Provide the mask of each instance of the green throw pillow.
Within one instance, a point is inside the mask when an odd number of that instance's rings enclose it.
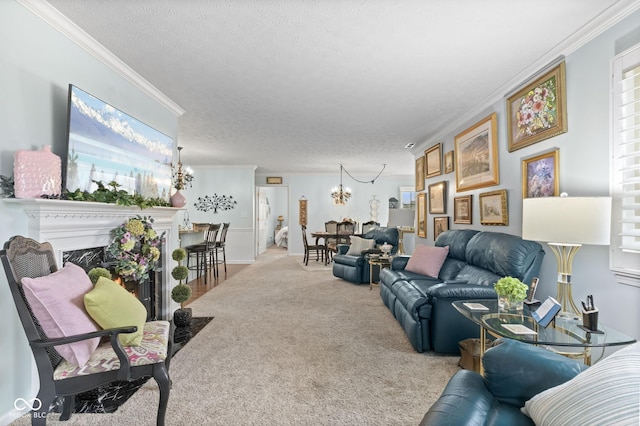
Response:
[[[100,277],[93,290],[89,291],[84,297],[85,308],[94,321],[104,329],[121,327],[126,326],[138,326],[137,332],[131,333],[123,333],[119,335],[120,343],[125,346],[136,346],[140,345],[143,335],[143,330],[146,320],[147,314],[146,309],[142,303],[133,295],[116,283],[111,280],[104,277]]]

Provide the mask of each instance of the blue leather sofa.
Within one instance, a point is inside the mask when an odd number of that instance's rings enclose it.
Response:
[[[380,271],[380,293],[383,301],[400,323],[416,351],[421,352],[431,350],[441,353],[459,353],[458,342],[467,338],[479,336],[479,327],[456,311],[451,304],[457,300],[498,298],[492,286],[500,278],[506,276],[516,277],[528,284],[537,276],[545,253],[540,244],[512,235],[494,232],[484,232],[468,230],[447,230],[438,236],[435,245],[441,247],[449,246],[449,252],[437,278],[431,277],[404,270],[410,257],[395,257],[390,268]]]
[[[365,254],[353,255],[346,254],[350,245],[338,245],[337,252],[333,257],[333,275],[356,284],[366,283],[370,283],[370,269]],[[375,240],[376,247],[387,243],[393,246],[391,253],[392,255],[396,253],[398,249],[399,230],[394,227],[374,227],[365,233],[362,238]],[[374,276],[374,281],[378,281],[378,276]],[[378,270],[374,269],[374,274],[378,274]]]
[[[542,391],[570,380],[587,368],[584,364],[536,346],[509,339],[498,339],[491,348],[486,351],[483,357],[484,376],[469,370],[460,370],[453,375],[438,400],[432,405],[421,421],[420,426],[462,425],[505,426],[533,425],[532,420],[520,411],[526,401]]]

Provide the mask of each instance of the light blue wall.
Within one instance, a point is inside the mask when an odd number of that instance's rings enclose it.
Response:
[[[173,113],[164,108],[94,57],[76,45],[14,1],[0,1],[0,94],[0,175],[13,176],[13,154],[18,149],[38,149],[43,145],[51,145],[53,152],[64,158],[66,154],[67,95],[68,84],[72,83],[121,109],[172,137],[176,135],[177,119]],[[32,384],[32,359],[7,286],[5,274],[0,273],[0,349],[3,361],[0,365],[0,424],[7,424],[15,414],[13,405],[15,398],[36,396],[37,384]],[[19,207],[7,205],[0,200],[0,241],[4,242],[15,234],[27,234],[26,216]]]
[[[640,43],[640,12],[636,12],[580,48],[566,55],[566,69],[568,132],[525,148],[509,153],[507,147],[505,107],[504,99],[481,109],[473,119],[459,125],[457,129],[441,139],[425,141],[424,147],[428,147],[437,142],[443,142],[443,153],[454,149],[454,136],[494,111],[498,114],[498,137],[500,168],[500,185],[459,193],[455,193],[455,174],[445,175],[449,190],[448,203],[452,205],[454,196],[473,194],[473,222],[471,226],[453,224],[451,219],[451,229],[467,228],[521,235],[522,200],[521,169],[522,160],[559,147],[560,168],[560,191],[573,196],[605,196],[609,195],[610,123],[610,65],[614,55],[636,43]],[[640,288],[618,284],[609,268],[609,252],[607,246],[584,246],[576,255],[573,265],[573,291],[575,300],[584,300],[587,294],[593,294],[599,307],[601,321],[636,338],[640,338],[640,310],[636,307],[640,301]],[[480,226],[478,194],[505,188],[508,193],[509,226]],[[555,258],[545,245],[547,252],[540,275],[540,296],[556,295],[557,264]],[[433,244],[433,225],[432,216],[428,214],[427,223],[429,236],[425,239],[417,239],[416,243]],[[442,176],[426,180],[426,185],[443,180]],[[450,206],[448,215],[453,216]]]

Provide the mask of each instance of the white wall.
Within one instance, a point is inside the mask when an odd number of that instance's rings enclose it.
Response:
[[[0,175],[13,176],[13,154],[18,149],[38,149],[43,145],[51,145],[53,152],[61,156],[65,163],[68,84],[73,83],[172,137],[176,136],[177,120],[175,115],[97,59],[76,45],[14,1],[0,1],[0,37],[2,44],[0,59],[0,144]],[[11,298],[4,273],[0,273],[0,345],[3,361],[0,365],[0,424],[6,424],[16,416],[13,404],[16,398],[30,398],[36,395],[37,385],[32,383],[32,358]],[[10,206],[0,200],[0,241],[4,242],[16,234],[27,235],[26,216],[18,206]]]
[[[455,129],[442,137],[425,141],[419,148],[418,153],[438,142],[443,142],[443,153],[454,149],[454,136],[494,111],[498,114],[498,138],[500,169],[500,185],[459,193],[455,192],[455,173],[427,179],[425,186],[443,180],[448,180],[448,213],[450,217],[450,229],[467,228],[521,235],[522,210],[521,167],[522,160],[559,147],[559,159],[560,191],[573,196],[605,196],[609,194],[610,122],[610,64],[614,55],[640,41],[640,12],[636,12],[580,48],[566,55],[568,132],[511,153],[507,149],[505,101],[501,100],[490,105],[479,107],[474,119],[459,123]],[[576,255],[573,265],[573,292],[575,300],[584,300],[587,294],[593,294],[599,308],[601,321],[636,338],[640,338],[640,310],[636,307],[640,301],[640,288],[616,283],[614,275],[609,271],[609,252],[607,246],[584,246]],[[505,188],[508,193],[509,226],[480,226],[478,194]],[[544,243],[546,254],[541,270],[539,292],[542,297],[556,294],[557,267],[555,258]],[[453,224],[452,204],[454,196],[473,194],[473,222],[471,226]],[[418,238],[416,243],[433,245],[433,224],[432,215],[427,216],[428,235],[426,239]]]

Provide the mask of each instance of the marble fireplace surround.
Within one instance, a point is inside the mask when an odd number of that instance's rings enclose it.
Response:
[[[155,207],[142,210],[136,206],[123,206],[101,203],[43,199],[4,199],[5,202],[19,205],[27,216],[28,230],[27,236],[41,242],[50,242],[54,249],[58,266],[62,266],[63,252],[107,246],[111,241],[110,231],[131,217],[140,216],[152,217],[154,221],[153,227],[159,235],[165,232],[164,254],[162,258],[162,279],[163,285],[161,299],[163,305],[159,307],[158,318],[169,319],[176,306],[171,299],[171,291],[173,280],[170,274],[175,262],[171,259],[171,253],[178,245],[178,228],[174,216],[181,210],[170,207]]]

